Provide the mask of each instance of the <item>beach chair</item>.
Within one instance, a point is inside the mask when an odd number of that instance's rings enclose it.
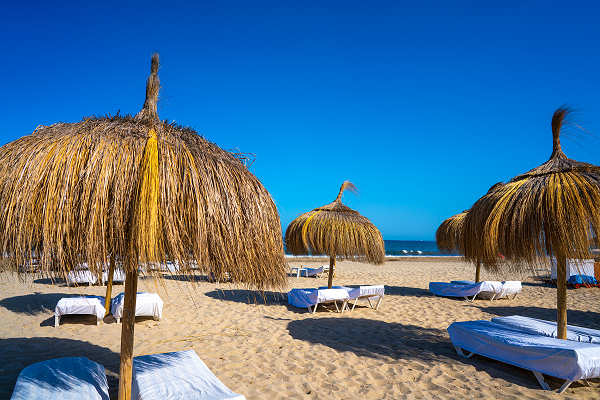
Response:
[[[449,297],[461,297],[470,302],[474,301],[477,297],[492,300],[509,297],[515,298],[522,289],[521,281],[506,281],[502,282],[496,281],[484,281],[476,283],[471,281],[453,281],[449,283],[445,282],[429,282],[429,289],[432,293],[438,296]]]
[[[184,399],[221,400],[245,400],[244,396],[233,392],[218,379],[198,356],[194,350],[147,355],[134,357],[133,361],[132,384],[132,400],[141,400]]]
[[[88,269],[77,269],[69,272],[66,279],[67,286],[88,284],[86,285],[90,286],[97,283],[99,278]]]
[[[381,303],[385,294],[385,290],[384,285],[368,285],[366,286],[348,287],[344,287],[347,291],[349,295],[349,299],[354,301],[349,311],[353,311],[356,305],[359,300],[367,300],[369,305],[372,309],[377,310]],[[373,306],[372,300],[377,302]]]
[[[542,388],[546,390],[551,390],[545,381],[543,374],[564,380],[564,384],[558,389],[558,393],[564,392],[572,382],[600,377],[600,344],[570,340],[562,340],[532,332],[532,330],[519,324],[510,324],[479,320],[477,321],[455,322],[448,327],[449,336],[458,354],[464,357],[469,358],[477,354],[531,371]]]
[[[549,321],[522,316],[514,315],[515,316],[496,317],[491,319],[492,322],[503,325],[509,328],[532,334],[556,338],[557,336],[557,326],[556,322]],[[575,341],[579,342],[600,344],[600,330],[580,327],[572,325],[567,325],[567,340]]]
[[[136,311],[135,316],[150,316],[154,318],[154,320],[159,320],[162,318],[163,300],[155,293],[138,292],[136,299]],[[124,301],[124,293],[119,293],[111,302],[111,313],[116,320],[118,324],[123,315]]]
[[[315,289],[312,288],[308,289],[293,289],[288,292],[288,304],[301,308],[307,308],[309,312],[315,313],[319,304],[329,304],[334,303],[337,311],[343,313],[347,306],[349,300],[349,296],[346,290],[338,288],[326,289],[328,288],[323,288]],[[338,302],[342,302],[341,307],[338,307]]]
[[[55,308],[55,327],[59,327],[61,318],[64,315],[92,315],[96,316],[96,324],[99,325],[106,313],[104,306],[104,297],[100,296],[80,296],[78,297],[71,297],[61,298],[58,302]]]
[[[22,370],[18,377],[15,387],[12,394],[11,400],[30,400],[34,399],[55,400],[109,400],[107,380],[104,367],[97,363],[83,357],[67,357],[48,360],[30,365]]]
[[[113,283],[116,282],[124,282],[125,280],[125,273],[123,269],[119,268],[115,268],[113,272]],[[102,284],[106,284],[106,282],[108,282],[109,275],[109,271],[108,270],[104,270],[102,276]]]

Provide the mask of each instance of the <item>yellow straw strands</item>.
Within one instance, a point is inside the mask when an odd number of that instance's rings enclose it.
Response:
[[[443,221],[436,231],[436,241],[437,245],[440,250],[449,252],[456,251],[462,254],[463,236],[464,221],[468,210],[466,210]]]
[[[569,111],[562,108],[556,111],[552,119],[553,151],[549,160],[537,168],[514,178],[506,184],[497,186],[476,202],[465,218],[465,230],[464,241],[465,257],[469,260],[495,260],[500,253],[508,260],[534,265],[545,255],[561,255],[568,258],[589,258],[591,238],[600,230],[600,168],[593,165],[568,159],[562,151],[559,138],[561,126]]]
[[[128,270],[148,262],[177,261],[183,274],[193,269],[219,276],[229,275],[232,280],[259,288],[282,287],[287,280],[279,215],[270,195],[257,178],[237,158],[190,130],[158,119],[156,108],[158,93],[158,56],[152,59],[152,73],[148,81],[146,102],[138,116],[90,117],[76,123],[61,123],[40,127],[33,133],[0,148],[0,258],[5,258],[13,271],[35,259],[43,274],[62,277],[79,263],[87,263],[92,271],[99,274],[112,256]],[[125,262],[131,256],[135,262]]]
[[[385,256],[384,243],[380,232],[368,219],[341,203],[342,194],[346,189],[357,190],[352,183],[346,181],[343,184],[335,201],[327,205],[315,209],[301,215],[291,222],[286,231],[285,237],[287,250],[295,255],[316,254],[323,254],[344,259],[357,260],[364,260],[371,263],[378,264],[383,263]]]

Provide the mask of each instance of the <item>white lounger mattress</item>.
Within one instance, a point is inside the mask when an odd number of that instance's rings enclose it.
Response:
[[[104,307],[104,297],[100,296],[82,296],[78,297],[66,297],[59,300],[55,308],[55,326],[58,327],[62,315],[95,315],[98,322],[103,319],[106,314],[106,311]]]
[[[557,326],[556,322],[549,321],[515,315],[511,316],[492,318],[492,322],[503,325],[509,328],[515,329],[520,331],[537,335],[557,338]],[[567,325],[567,340],[588,343],[600,344],[600,330],[597,330],[569,325]]]
[[[158,320],[162,319],[163,300],[155,293],[138,292],[136,299],[136,316],[151,316]],[[120,293],[111,301],[111,313],[117,320],[118,323],[123,316],[124,298],[124,293]]]
[[[334,301],[344,301],[350,299],[347,290],[335,288],[329,289],[317,289],[311,288],[309,289],[293,289],[288,292],[288,303],[296,307],[305,308],[311,307],[318,304]]]
[[[18,377],[11,400],[30,400],[34,399],[63,400],[109,400],[107,380],[104,367],[97,363],[83,357],[67,357],[48,360],[30,365],[22,370]]]
[[[156,354],[134,357],[133,362],[132,400],[152,400],[175,399],[198,400],[245,400],[244,396],[233,392],[222,383],[203,362],[193,350]]]
[[[512,295],[518,294],[522,290],[521,281],[507,281],[503,282],[495,281],[484,281],[477,283],[469,283],[457,281],[461,283],[434,282],[430,282],[429,286],[429,290],[437,296],[454,297],[472,297],[478,295],[485,295],[486,297],[501,298]]]
[[[90,284],[88,285],[94,284],[98,281],[98,277],[94,274],[88,269],[79,269],[70,271],[67,275],[67,285],[75,284],[79,285],[80,284]]]
[[[447,327],[450,338],[455,347],[459,348],[519,367],[570,381],[600,377],[600,345],[559,339],[527,333],[490,321],[476,321],[456,322]]]

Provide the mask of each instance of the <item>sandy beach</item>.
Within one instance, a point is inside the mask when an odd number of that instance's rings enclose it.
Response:
[[[321,308],[316,314],[288,306],[285,292],[267,292],[266,303],[249,290],[236,290],[233,286],[202,281],[192,283],[175,276],[167,276],[158,283],[152,278],[140,279],[138,290],[158,292],[164,301],[163,320],[138,318],[135,330],[135,355],[190,349],[194,349],[208,366],[228,387],[250,399],[415,399],[495,398],[516,399],[600,399],[600,381],[593,380],[590,388],[575,382],[562,396],[541,390],[531,372],[477,356],[467,360],[457,357],[445,330],[452,321],[482,319],[515,314],[546,319],[555,319],[556,290],[528,276],[491,276],[484,271],[482,279],[523,279],[523,291],[515,300],[469,302],[432,296],[427,289],[429,282],[473,278],[474,268],[458,259],[412,259],[385,262],[382,266],[339,261],[334,284],[386,284],[386,295],[378,312],[364,306],[342,314]],[[43,278],[21,283],[11,276],[2,275],[0,282],[0,398],[9,398],[19,372],[29,364],[55,357],[85,356],[105,366],[113,399],[117,394],[121,326],[109,317],[97,327],[93,317],[66,317],[59,328],[54,328],[53,310],[58,300],[65,295],[82,294],[104,295],[104,286],[70,287]],[[600,288],[568,290],[568,322],[600,330]],[[318,279],[289,277],[288,288],[326,285],[327,276]],[[557,380],[548,379],[553,389],[561,385]],[[114,295],[124,290],[123,285],[115,285]],[[289,265],[308,264],[294,259]]]

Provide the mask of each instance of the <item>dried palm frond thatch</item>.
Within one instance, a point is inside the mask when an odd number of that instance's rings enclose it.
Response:
[[[342,194],[346,190],[356,191],[356,187],[350,182],[344,181],[334,202],[305,213],[293,220],[287,228],[285,236],[286,247],[293,255],[322,254],[330,255],[329,287],[331,287],[336,258],[367,262],[375,264],[383,263],[385,256],[384,243],[380,232],[368,219],[341,203]]]
[[[148,263],[172,261],[178,263],[183,274],[195,267],[219,277],[228,274],[231,280],[261,289],[284,286],[286,278],[280,222],[276,207],[270,195],[260,182],[236,157],[188,129],[159,120],[156,108],[159,88],[158,55],[153,55],[144,106],[136,116],[91,117],[76,123],[61,123],[40,127],[33,133],[0,148],[0,250],[0,259],[6,259],[15,271],[34,260],[44,275],[63,277],[78,264],[85,262],[94,273],[101,274],[104,264],[119,262],[126,271],[126,301],[122,340],[122,365],[130,363],[133,340],[133,319],[130,312],[134,310],[138,268],[150,274]],[[127,397],[130,389],[131,372],[121,371],[120,399]]]
[[[436,232],[436,240],[437,246],[441,251],[451,252],[455,251],[461,254],[465,251],[462,250],[463,241],[462,237],[463,233],[464,221],[468,210],[466,210],[445,220],[442,223],[438,228]]]
[[[590,257],[590,245],[592,238],[597,235],[600,229],[600,168],[594,165],[569,159],[562,151],[560,143],[560,130],[569,112],[567,108],[559,108],[552,117],[553,150],[549,160],[540,166],[514,178],[507,183],[496,188],[477,201],[470,210],[465,219],[464,249],[466,260],[494,260],[499,253],[506,257],[509,268],[520,268],[537,264],[542,256],[555,256],[558,262],[557,299],[558,311],[558,331],[561,338],[566,338],[566,258],[582,259]]]

